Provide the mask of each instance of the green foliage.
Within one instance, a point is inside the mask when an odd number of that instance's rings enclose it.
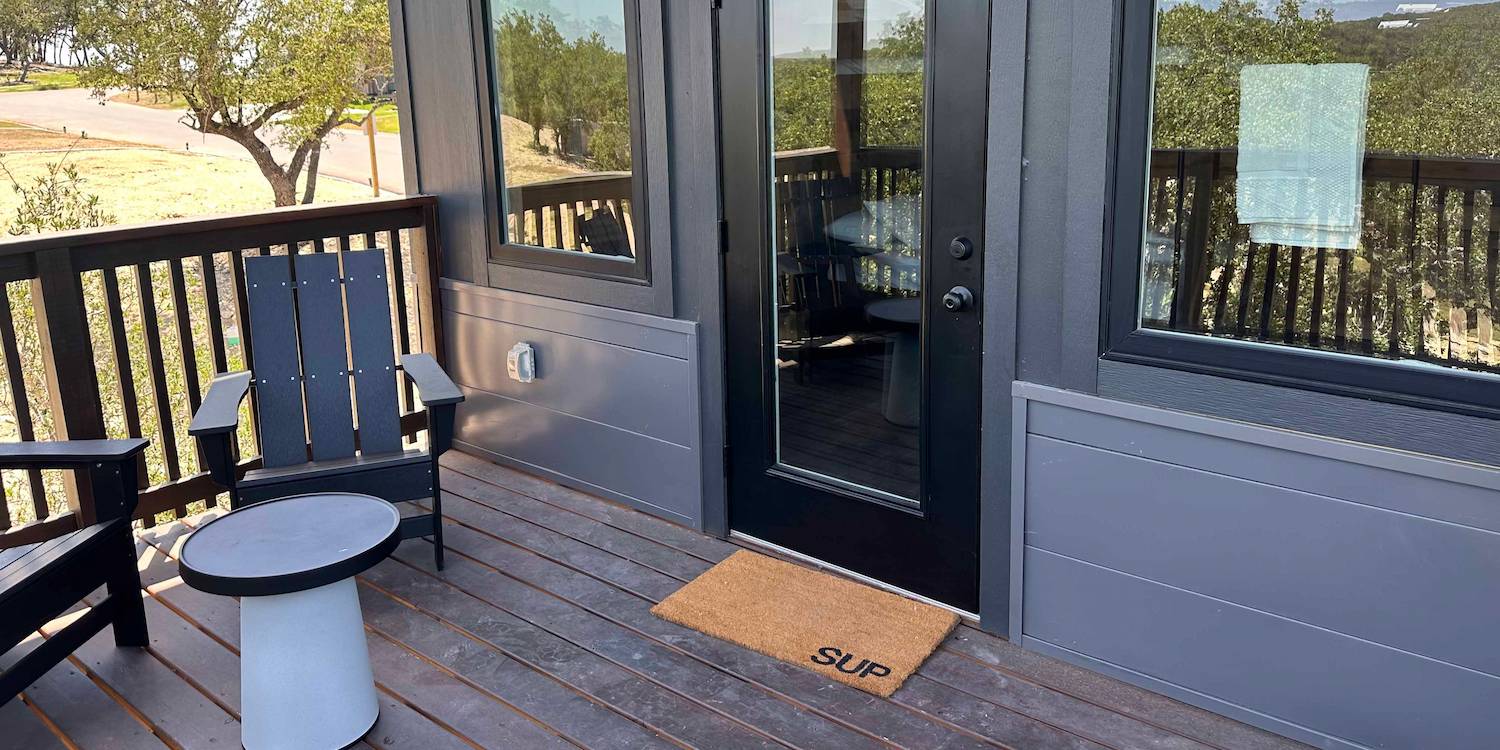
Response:
[[[1215,10],[1184,2],[1159,13],[1153,131],[1155,148],[1233,148],[1238,142],[1239,72],[1244,65],[1280,63],[1364,62],[1372,68],[1366,143],[1369,152],[1500,158],[1500,3],[1453,8],[1410,29],[1380,30],[1374,19],[1335,23],[1326,8],[1304,18],[1301,0],[1282,0],[1270,16],[1253,0],[1226,0]]]
[[[18,82],[24,84],[28,82],[29,73],[33,65],[42,61],[46,43],[58,36],[67,28],[74,3],[56,0],[0,0],[0,50],[11,64],[19,69]]]
[[[921,145],[924,130],[925,34],[924,18],[906,14],[888,26],[865,53],[868,71],[863,80],[863,106],[861,112],[864,146]],[[773,61],[775,150],[782,151],[831,147],[833,143],[833,120],[834,62],[825,55],[814,57],[783,57]]]
[[[549,147],[542,143],[543,130],[550,130],[554,140],[550,147],[562,157],[589,162],[597,170],[629,170],[631,165],[627,59],[624,52],[612,48],[601,34],[594,32],[568,42],[548,15],[513,10],[495,21],[495,45],[498,53],[499,97],[502,112],[527,123],[532,129],[534,147],[544,150]]]
[[[1238,142],[1240,68],[1254,64],[1330,62],[1335,57],[1326,33],[1333,24],[1331,11],[1321,10],[1311,19],[1301,17],[1300,0],[1282,0],[1271,17],[1266,16],[1256,0],[1225,0],[1216,10],[1185,3],[1161,12],[1158,29],[1153,144],[1155,148],[1233,148]]]
[[[73,165],[66,163],[66,156],[59,161],[49,163],[44,174],[35,177],[29,185],[23,184],[0,162],[0,168],[21,200],[7,230],[13,236],[105,226],[114,223],[115,217],[100,208],[100,197],[86,191],[83,186],[84,182]]]
[[[1460,18],[1466,22],[1441,24],[1421,35],[1401,59],[1377,68],[1372,86],[1370,124],[1367,139],[1373,151],[1464,157],[1500,158],[1500,5],[1476,6]]]
[[[832,89],[834,81],[833,62],[824,55],[817,58],[787,58],[774,60],[773,80],[775,151],[783,151],[829,147],[833,144]]]
[[[302,201],[311,203],[317,153],[333,129],[349,121],[347,109],[362,98],[370,82],[390,77],[392,64],[387,3],[381,0],[84,0],[78,23],[79,34],[98,46],[82,74],[82,82],[102,97],[107,89],[124,88],[181,97],[189,108],[184,122],[201,132],[226,136],[245,147],[272,187],[278,205],[295,204],[298,179],[307,168],[309,188]],[[286,165],[278,163],[269,145],[277,142],[293,151]]]

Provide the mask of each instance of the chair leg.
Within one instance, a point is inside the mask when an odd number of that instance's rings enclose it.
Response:
[[[110,598],[115,604],[113,628],[116,645],[120,647],[144,647],[150,644],[144,609],[143,592],[138,570],[134,546],[129,527],[126,528],[117,541],[121,548],[116,554],[117,562],[109,574],[106,586]]]
[[[435,565],[438,571],[442,571],[444,567],[444,551],[441,492],[439,474],[436,466],[434,466],[432,477],[433,489],[432,512],[432,540],[434,545]]]

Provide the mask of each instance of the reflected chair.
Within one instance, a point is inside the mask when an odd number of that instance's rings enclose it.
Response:
[[[253,353],[252,371],[221,374],[216,377],[190,426],[215,482],[229,490],[231,507],[297,494],[317,492],[358,492],[392,501],[429,501],[431,512],[403,515],[401,538],[432,537],[438,569],[444,566],[438,457],[451,446],[456,407],[465,397],[430,354],[406,354],[396,363],[385,250],[250,257],[244,258],[248,305],[248,335]],[[412,380],[427,414],[427,448],[405,448],[397,395],[398,377]],[[240,404],[253,389],[262,464],[241,473],[237,455]]]
[[[576,231],[581,243],[587,246],[591,254],[627,258],[633,258],[634,254],[627,234],[620,220],[609,205],[595,210],[586,218],[581,217],[577,220]]]

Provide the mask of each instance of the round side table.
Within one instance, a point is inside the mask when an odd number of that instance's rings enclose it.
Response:
[[[868,318],[891,326],[895,330],[890,338],[885,378],[882,413],[887,421],[899,426],[918,427],[920,422],[921,376],[921,300],[917,298],[891,298],[868,303],[865,308]]]
[[[180,573],[186,584],[208,593],[241,597],[242,745],[248,750],[279,748],[342,748],[355,742],[372,728],[379,711],[354,576],[386,558],[399,544],[399,513],[392,504],[371,496],[348,493],[297,495],[240,508],[202,526],[187,539],[180,556]]]

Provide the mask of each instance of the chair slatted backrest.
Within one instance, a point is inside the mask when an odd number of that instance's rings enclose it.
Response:
[[[248,328],[255,354],[253,377],[261,436],[263,463],[268,467],[293,465],[307,461],[305,442],[292,436],[305,435],[302,386],[290,265],[285,256],[245,258],[249,320]]]
[[[360,447],[364,453],[373,454],[401,451],[402,447],[398,404],[396,390],[395,354],[385,251],[380,250],[351,251],[343,254],[349,338],[353,360]]]
[[[308,436],[313,460],[323,460],[354,455],[353,417],[351,405],[341,277],[338,256],[331,253],[294,255],[297,313]]]
[[[313,461],[355,455],[355,411],[358,415],[359,447],[366,455],[401,451],[395,363],[385,251],[373,250],[245,258],[249,310],[248,331],[255,350],[254,373],[264,466],[269,467],[298,465],[309,460],[306,445],[310,441]],[[350,360],[353,364],[353,407],[351,403]]]

